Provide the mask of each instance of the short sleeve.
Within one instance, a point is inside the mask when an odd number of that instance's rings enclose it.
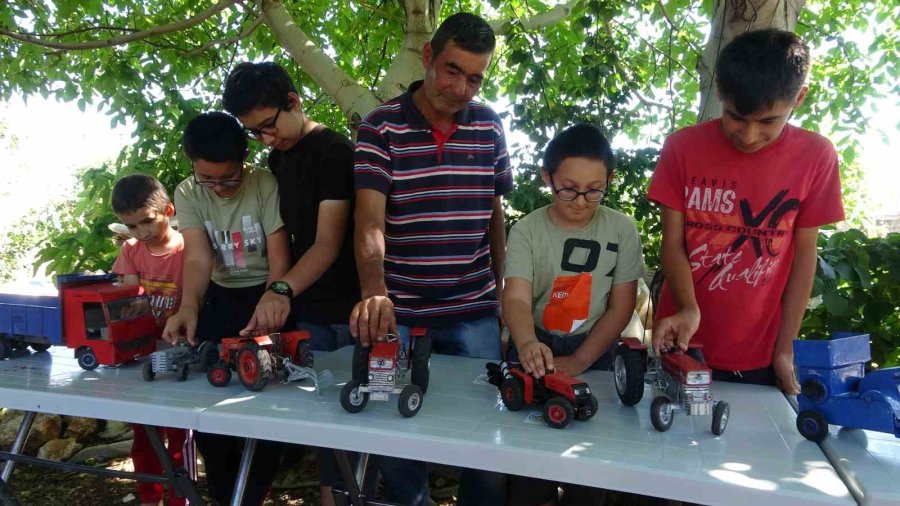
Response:
[[[179,231],[193,228],[206,229],[202,217],[196,205],[195,197],[191,192],[189,186],[191,182],[189,178],[181,182],[176,189],[174,196],[174,202]]]
[[[613,284],[620,284],[636,280],[642,277],[645,271],[641,244],[638,232],[634,223],[629,217],[623,215],[619,235],[619,248],[617,258],[617,262],[613,276]]]
[[[526,225],[521,221],[512,227],[507,242],[506,260],[504,272],[504,278],[521,278],[533,283],[534,275],[533,244],[533,238],[531,232]]]
[[[320,172],[319,200],[348,200],[352,198],[354,187],[354,151],[351,145],[343,142],[334,142],[323,156],[322,162],[323,166]]]
[[[111,272],[121,275],[138,275],[140,274],[134,262],[133,257],[134,250],[136,243],[136,239],[131,239],[122,245],[120,252],[112,267]]]
[[[494,124],[495,141],[494,152],[495,182],[495,196],[500,196],[510,192],[513,188],[513,180],[505,138],[504,130],[499,118],[496,116]]]
[[[827,145],[819,162],[815,168],[809,191],[801,203],[796,224],[797,227],[816,227],[841,221],[845,218],[841,194],[841,187],[839,173],[839,167],[837,155],[831,143],[826,141]]]
[[[257,173],[260,196],[261,222],[266,236],[270,235],[284,226],[280,213],[280,201],[276,179],[270,172],[257,169]]]
[[[680,212],[684,212],[685,205],[684,198],[684,169],[681,165],[679,155],[671,135],[665,142],[656,165],[648,190],[647,199]]]
[[[392,169],[392,161],[387,139],[380,133],[374,124],[376,111],[372,113],[361,123],[357,133],[357,140],[354,153],[354,181],[356,190],[365,189],[372,189],[387,195],[390,191],[393,182]]]

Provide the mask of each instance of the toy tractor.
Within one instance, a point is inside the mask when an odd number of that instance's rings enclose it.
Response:
[[[486,364],[489,383],[498,387],[505,406],[511,411],[519,411],[527,404],[543,404],[543,418],[550,427],[560,429],[567,427],[573,420],[586,421],[595,415],[599,406],[597,398],[591,393],[588,384],[559,370],[548,371],[543,377],[536,377],[526,372],[520,364],[510,364],[503,362],[499,364],[491,363]]]
[[[622,338],[616,350],[614,365],[614,376],[617,393],[623,404],[633,406],[642,400],[645,384],[652,386],[657,394],[651,404],[651,422],[658,431],[665,432],[672,426],[675,410],[680,410],[691,416],[712,415],[711,432],[717,436],[725,432],[731,408],[727,402],[713,400],[710,390],[712,371],[705,365],[700,345],[691,344],[686,353],[679,350],[665,350],[659,358],[650,356],[645,345],[638,338]]]
[[[222,387],[231,382],[232,370],[236,371],[241,382],[249,391],[262,391],[274,375],[279,375],[286,382],[310,378],[314,380],[317,394],[319,392],[320,382],[325,382],[330,374],[329,370],[320,375],[313,369],[313,356],[306,342],[310,337],[309,332],[303,330],[250,337],[234,337],[222,339],[218,362],[207,369],[207,378],[213,386]]]
[[[416,415],[421,407],[429,381],[429,366],[431,351],[431,341],[425,328],[411,328],[411,349],[403,346],[398,336],[388,335],[386,341],[379,341],[368,347],[363,347],[357,342],[354,350],[351,381],[347,382],[342,389],[340,398],[342,407],[350,413],[357,413],[365,407],[369,399],[381,401],[388,401],[390,394],[399,394],[398,409],[403,416],[408,418]],[[402,387],[398,386],[398,380],[406,378],[409,373],[410,383]]]
[[[154,352],[150,356],[150,360],[143,365],[143,380],[148,381],[153,381],[158,373],[175,372],[178,381],[185,381],[188,377],[190,365],[199,364],[201,371],[206,372],[210,366],[218,361],[218,353],[216,345],[208,340],[200,343],[197,347],[193,348],[183,343],[171,348]]]

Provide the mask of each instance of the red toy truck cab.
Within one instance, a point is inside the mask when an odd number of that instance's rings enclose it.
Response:
[[[310,337],[309,331],[299,330],[250,337],[232,337],[222,339],[218,363],[207,368],[207,379],[213,386],[220,387],[227,385],[231,381],[232,370],[236,370],[239,378],[244,386],[251,391],[262,391],[275,373],[291,373],[291,366],[312,367],[312,355],[305,343]]]
[[[543,404],[543,417],[549,426],[555,428],[564,428],[570,424],[573,419],[581,421],[588,420],[596,414],[599,404],[586,383],[559,370],[550,371],[539,379],[527,373],[520,364],[508,364],[504,362],[500,364],[492,363],[487,364],[489,382],[499,387],[504,404],[510,411],[519,411],[527,404]]]

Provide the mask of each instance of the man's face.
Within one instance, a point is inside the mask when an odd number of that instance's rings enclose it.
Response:
[[[194,175],[197,184],[209,187],[220,197],[227,198],[235,195],[240,188],[243,177],[243,161],[212,162],[199,158],[192,162]]]
[[[280,109],[276,107],[259,107],[237,117],[250,136],[275,149],[283,151],[291,149],[301,138],[303,123],[300,111],[299,97],[292,93],[288,98],[289,102],[288,109]]]
[[[427,43],[423,50],[423,64],[425,71],[423,89],[425,98],[437,113],[444,116],[451,116],[463,110],[478,92],[482,84],[485,72],[491,61],[492,53],[478,54],[467,51],[458,46],[451,40],[445,44],[443,49],[437,56],[433,55],[431,44]]]
[[[771,144],[778,139],[793,111],[805,99],[805,88],[795,102],[785,101],[777,101],[772,105],[749,114],[741,114],[730,100],[722,100],[723,110],[721,122],[723,132],[737,150],[746,153],[754,153]]]
[[[169,226],[169,218],[174,212],[174,208],[171,203],[167,203],[164,213],[152,207],[146,206],[141,208],[133,212],[121,213],[117,213],[117,217],[128,229],[130,235],[140,241],[153,245],[161,244],[165,242]]]

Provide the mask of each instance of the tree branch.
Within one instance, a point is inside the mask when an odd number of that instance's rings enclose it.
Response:
[[[387,20],[394,21],[403,25],[404,19],[386,12],[384,10],[360,0],[353,0],[353,2],[377,14],[383,18]]]
[[[558,23],[571,15],[577,3],[576,1],[571,1],[564,4],[558,5],[545,12],[540,13],[530,17],[517,19],[524,30],[529,31],[544,28]],[[510,32],[506,20],[496,20],[488,22],[497,35],[506,35]]]
[[[673,32],[679,31],[681,28],[676,27],[674,22],[666,10],[664,5],[661,0],[657,0],[657,4],[664,18],[670,27],[670,30]],[[702,53],[701,49],[691,40],[685,39],[685,41],[696,53],[698,56]]]
[[[220,0],[217,4],[199,13],[193,17],[182,21],[154,27],[149,29],[103,40],[72,43],[46,41],[41,38],[27,35],[23,35],[0,28],[0,34],[23,42],[53,49],[68,50],[86,50],[117,46],[144,39],[186,29],[196,25],[236,3],[238,0]]]
[[[29,36],[59,37],[92,31],[98,31],[102,30],[113,31],[132,32],[136,32],[139,30],[131,28],[114,26],[104,26],[93,26],[80,28],[67,31],[42,34],[39,34],[31,32],[13,32],[18,35]]]
[[[187,53],[186,56],[195,56],[201,53],[210,47],[217,45],[228,45],[239,41],[249,36],[259,28],[263,24],[264,20],[263,16],[261,13],[249,27],[237,35],[229,38],[208,41],[199,47]]]

